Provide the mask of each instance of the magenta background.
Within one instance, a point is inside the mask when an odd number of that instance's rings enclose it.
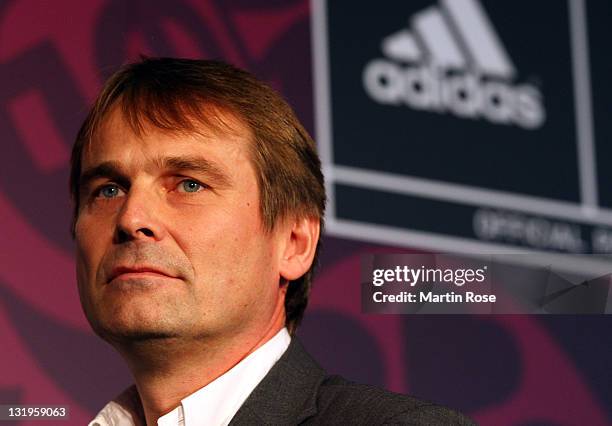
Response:
[[[70,210],[67,189],[69,148],[79,125],[105,77],[120,64],[142,53],[157,55],[222,58],[251,71],[283,92],[307,127],[313,130],[313,113],[308,2],[304,1],[244,0],[218,1],[211,0],[155,1],[96,0],[80,1],[0,0],[0,282],[0,404],[63,404],[71,406],[71,424],[85,424],[103,404],[130,382],[129,373],[117,355],[90,332],[79,305],[74,274],[73,246],[69,234]],[[405,316],[359,314],[359,256],[363,253],[394,250],[358,242],[359,236],[353,241],[325,237],[322,264],[305,322],[300,333],[305,343],[327,369],[356,380],[438,401],[461,410],[485,425],[600,425],[611,424],[610,360],[611,355],[610,317],[536,316]]]

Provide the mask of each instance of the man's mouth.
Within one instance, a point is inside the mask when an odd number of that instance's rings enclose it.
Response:
[[[108,281],[109,283],[116,279],[144,278],[149,277],[176,278],[174,275],[162,269],[156,267],[150,266],[120,266],[113,268]]]

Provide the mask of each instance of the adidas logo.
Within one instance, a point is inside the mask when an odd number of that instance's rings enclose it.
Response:
[[[412,31],[403,29],[384,38],[380,47],[385,57],[370,60],[363,71],[363,82],[365,90],[372,99],[382,104],[393,105],[406,105],[414,109],[442,113],[450,113],[459,117],[475,119],[482,118],[497,124],[516,125],[528,129],[535,129],[542,126],[546,116],[540,91],[534,86],[527,84],[514,84],[516,69],[485,12],[478,0],[441,0],[439,8],[432,6],[415,14],[411,19]]]

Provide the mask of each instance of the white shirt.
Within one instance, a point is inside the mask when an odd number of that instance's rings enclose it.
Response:
[[[231,420],[244,402],[286,350],[289,345],[291,339],[287,329],[283,328],[270,340],[250,354],[228,371],[207,385],[183,399],[178,407],[158,419],[157,426],[207,426],[228,425]],[[134,426],[135,422],[130,411],[115,401],[110,401],[87,426]]]

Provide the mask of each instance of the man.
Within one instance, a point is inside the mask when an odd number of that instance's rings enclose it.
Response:
[[[323,178],[313,142],[282,98],[248,73],[221,62],[163,58],[146,60],[124,67],[108,80],[79,132],[72,152],[70,188],[75,207],[73,229],[76,242],[77,278],[82,307],[93,329],[125,358],[136,384],[104,407],[91,425],[327,424],[332,423],[371,424],[375,422],[460,423],[467,421],[452,411],[370,387],[351,384],[338,377],[328,377],[308,355],[293,335],[306,307],[320,235],[325,202]]]

